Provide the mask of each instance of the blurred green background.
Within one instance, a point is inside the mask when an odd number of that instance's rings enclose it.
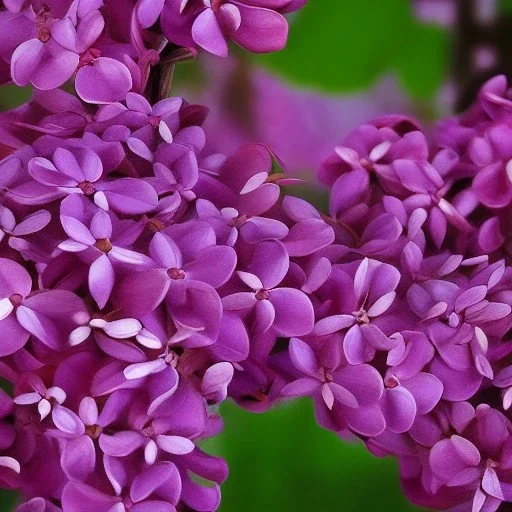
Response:
[[[225,431],[211,446],[212,451],[225,457],[230,467],[230,476],[223,488],[222,512],[312,512],[329,511],[350,512],[391,511],[402,512],[419,510],[407,503],[400,490],[396,463],[391,459],[377,459],[368,454],[363,445],[342,443],[335,434],[321,429],[315,423],[312,404],[307,399],[281,406],[263,415],[254,415],[236,408],[233,404],[225,404],[221,410],[225,420]]]
[[[389,0],[310,0],[306,9],[290,17],[291,27],[288,47],[280,53],[267,56],[246,56],[235,50],[236,59],[243,63],[245,71],[263,68],[291,88],[304,89],[339,100],[358,97],[354,105],[364,107],[364,98],[385,104],[389,99],[384,91],[379,97],[371,97],[381,80],[392,79],[394,91],[403,101],[403,112],[412,113],[426,122],[449,110],[453,97],[446,98],[443,91],[460,86],[453,78],[460,67],[454,48],[460,28],[450,24],[450,20],[435,21],[438,4],[451,5],[450,1],[431,0],[432,16],[418,17],[415,8],[421,3],[427,15],[429,1]],[[222,408],[225,424],[224,434],[206,444],[209,450],[228,459],[231,476],[223,488],[222,512],[316,512],[409,511],[418,510],[407,503],[400,490],[396,462],[391,459],[377,459],[368,454],[362,445],[343,443],[332,433],[320,429],[315,423],[311,402],[304,400],[281,406],[264,415],[253,415],[227,403]],[[199,96],[210,88],[209,78],[199,64],[182,64],[176,73],[180,93]],[[0,93],[0,105],[4,110],[24,101],[30,93],[8,86]],[[0,512],[12,510],[15,496],[0,492]],[[501,17],[512,11],[512,1],[502,0]],[[216,104],[207,104],[215,115]],[[474,0],[463,0],[466,6]]]

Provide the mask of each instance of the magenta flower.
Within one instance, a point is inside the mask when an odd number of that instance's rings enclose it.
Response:
[[[247,271],[238,271],[238,278],[253,291],[243,291],[224,297],[223,302],[224,308],[231,311],[241,311],[252,316],[252,323],[257,332],[266,332],[272,327],[277,334],[283,336],[302,336],[310,333],[313,327],[314,315],[312,304],[308,298],[302,291],[291,288],[279,286],[285,277],[289,267],[289,260],[286,249],[280,242],[274,241],[262,242],[257,245]]]
[[[390,351],[395,345],[396,341],[389,337],[393,332],[393,318],[387,320],[385,314],[392,306],[396,296],[396,288],[400,280],[400,274],[394,267],[372,260],[364,259],[358,266],[353,276],[344,272],[333,272],[331,276],[338,290],[343,290],[344,295],[341,299],[339,314],[329,316],[318,321],[313,331],[315,335],[322,336],[338,332],[345,332],[343,344],[344,353],[349,363],[356,364],[371,361],[378,350]]]
[[[120,228],[114,232],[112,220],[108,213],[99,208],[95,208],[84,199],[77,195],[72,195],[62,202],[61,215],[61,224],[69,238],[58,245],[63,252],[80,253],[87,251],[93,259],[89,269],[88,283],[91,294],[101,309],[105,306],[111,294],[115,281],[115,274],[114,265],[121,265],[147,267],[151,265],[151,260],[145,255],[124,247],[124,245],[128,245],[132,234],[126,232],[122,233],[122,224],[113,225]]]
[[[39,89],[47,90],[57,88],[70,79],[77,69],[76,82],[77,93],[85,101],[93,103],[108,103],[122,99],[132,87],[132,78],[127,67],[117,60],[101,56],[101,50],[94,46],[104,30],[105,22],[97,4],[82,2],[79,9],[72,5],[67,13],[61,17],[47,4],[43,4],[29,23],[33,24],[36,37],[27,39],[14,49],[11,60],[11,72],[14,82],[18,85],[32,84]],[[14,18],[19,26],[23,27],[28,22],[19,15]],[[30,19],[30,9],[23,13]]]
[[[155,265],[156,269],[129,275],[121,284],[120,293],[117,302],[126,314],[141,316],[151,312],[165,299],[168,309],[179,325],[196,332],[193,336],[197,346],[212,343],[218,335],[222,313],[220,298],[215,290],[229,279],[236,265],[236,255],[232,247],[215,245],[214,231],[206,224],[195,223],[199,239],[192,239],[185,223],[178,229],[169,228],[168,234],[156,233],[149,246],[149,251]],[[130,296],[138,292],[146,298],[137,304],[131,303]],[[150,293],[145,292],[148,282],[153,283]]]
[[[174,512],[181,492],[181,484],[176,466],[169,462],[162,462],[150,467],[134,478],[129,487],[125,488],[126,484],[121,480],[120,468],[113,465],[112,471],[118,470],[111,475],[112,485],[117,492],[111,495],[105,494],[94,488],[80,482],[72,482],[67,485],[63,493],[63,507],[71,512],[84,512],[92,507],[99,512],[108,512],[114,510],[122,512],[135,511],[145,511],[157,508],[165,512]]]
[[[510,421],[497,411],[482,403],[476,411],[475,425],[470,429],[472,441],[466,438],[456,435],[438,442],[431,450],[429,461],[434,474],[443,484],[453,487],[468,487],[474,495],[472,501],[472,510],[497,510],[503,501],[510,501],[512,488],[507,480],[507,471],[510,466],[510,437],[509,433]],[[493,428],[490,436],[488,428]]]
[[[264,0],[256,4],[246,1],[214,2],[199,0],[160,0],[155,2],[145,1],[140,2],[137,13],[140,24],[145,28],[152,26],[160,15],[163,31],[174,43],[184,46],[193,47],[198,46],[213,54],[226,57],[228,53],[227,40],[232,39],[245,49],[258,53],[274,52],[285,47],[288,33],[287,22],[280,12],[288,12],[299,8],[304,2],[294,2],[290,0]]]
[[[304,6],[305,0],[144,0],[129,3],[91,0],[5,0],[0,11],[0,80],[24,84],[32,83],[39,90],[28,103],[1,115],[0,208],[0,374],[13,388],[12,396],[0,391],[0,487],[21,491],[20,512],[113,512],[186,511],[214,512],[220,505],[220,485],[227,477],[226,462],[201,451],[202,442],[222,430],[219,405],[228,398],[251,411],[263,412],[285,398],[311,397],[319,424],[343,438],[360,438],[375,456],[397,456],[403,489],[412,501],[426,509],[493,512],[512,502],[512,373],[511,369],[512,295],[509,152],[512,95],[503,76],[486,83],[468,113],[440,122],[428,138],[414,120],[398,115],[383,116],[351,133],[324,162],[318,177],[331,188],[328,217],[304,200],[283,194],[282,187],[297,184],[265,145],[250,144],[229,155],[210,153],[203,125],[208,109],[165,94],[174,65],[200,49],[226,56],[230,39],[255,52],[282,49],[289,29],[283,15]],[[75,95],[56,89],[72,78]]]
[[[473,181],[473,189],[482,203],[491,208],[501,208],[507,206],[512,200],[512,165],[508,164],[512,157],[509,148],[509,142],[512,136],[512,131],[506,125],[497,125],[488,130],[483,137],[476,137],[470,142],[469,155],[475,164],[482,167],[481,171],[476,175]]]
[[[73,327],[80,323],[87,314],[84,302],[71,292],[60,290],[56,290],[37,293],[32,293],[32,281],[29,274],[21,265],[9,260],[2,259],[0,272],[2,277],[0,284],[0,319],[3,334],[1,351],[4,356],[11,354],[23,347],[31,334],[48,347],[59,350],[64,346],[68,334]]]
[[[103,174],[103,165],[98,155],[88,148],[80,148],[70,151],[58,147],[53,156],[53,161],[40,157],[33,158],[28,165],[28,170],[33,179],[38,183],[56,190],[51,197],[73,194],[82,194],[87,197],[91,197],[97,205],[105,210],[111,208],[121,213],[128,214],[146,213],[157,205],[158,199],[154,190],[145,182],[131,178],[123,178],[109,181],[101,179]]]

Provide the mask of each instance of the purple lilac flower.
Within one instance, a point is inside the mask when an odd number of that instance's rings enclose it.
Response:
[[[155,1],[145,0],[139,3],[137,10],[138,21],[143,28],[148,28],[155,24],[159,18],[164,34],[173,42],[178,45],[192,48],[199,47],[213,54],[225,57],[228,53],[228,40],[232,39],[243,48],[258,53],[274,52],[285,47],[288,33],[287,21],[282,14],[296,10],[305,4],[305,0],[267,0],[252,2],[244,0],[237,1],[213,0],[161,0]]]
[[[48,90],[57,88],[71,78],[76,71],[76,82],[77,92],[83,100],[95,103],[105,103],[121,99],[132,87],[132,77],[127,67],[118,60],[102,55],[102,43],[95,47],[105,27],[105,21],[98,8],[102,6],[102,2],[76,2],[66,2],[70,9],[62,13],[63,2],[48,3],[30,2],[21,11],[8,4],[0,19],[5,30],[2,52],[4,58],[10,59],[12,80],[18,85],[32,84],[39,89]],[[10,33],[15,33],[14,37],[9,37]]]
[[[278,50],[285,42],[287,26],[282,14],[298,8],[305,2],[139,2],[122,13],[117,4],[84,0],[48,2],[9,0],[0,13],[0,53],[18,84],[32,82],[38,89],[52,89],[74,76],[80,100],[61,91],[38,91],[31,102],[2,116],[5,157],[0,165],[0,375],[13,385],[13,397],[0,393],[0,484],[24,495],[19,512],[145,511],[218,510],[226,463],[201,451],[201,442],[222,430],[217,406],[228,397],[252,411],[264,411],[283,398],[311,396],[319,423],[343,437],[358,437],[378,456],[393,454],[399,459],[404,492],[417,505],[438,509],[492,511],[512,500],[510,335],[512,324],[508,179],[511,93],[500,76],[485,85],[470,112],[439,124],[430,141],[415,121],[401,116],[384,116],[351,133],[324,162],[319,176],[332,190],[328,216],[301,199],[283,196],[281,186],[297,182],[273,170],[276,158],[265,145],[246,145],[228,156],[208,152],[203,127],[205,109],[173,97],[151,104],[144,95],[152,66],[159,64],[159,26],[174,43],[226,54],[228,37],[254,51]],[[119,69],[114,83],[104,72]]]
[[[344,435],[357,434],[375,455],[395,454],[399,459],[403,486],[410,500],[427,508],[482,511],[499,509],[501,503],[510,501],[510,412],[512,381],[510,374],[510,331],[512,316],[510,291],[510,246],[506,226],[508,199],[506,144],[510,117],[509,94],[503,79],[498,77],[484,86],[476,104],[458,119],[441,122],[433,136],[434,144],[428,145],[414,122],[397,124],[391,118],[380,119],[349,136],[324,163],[319,176],[332,186],[330,221],[336,236],[334,244],[319,251],[297,279],[309,293],[315,308],[315,327],[310,335],[292,339],[284,351],[266,352],[270,367],[283,382],[281,396],[312,396],[320,425]],[[352,386],[365,367],[364,386],[376,381],[370,410],[364,408]],[[342,377],[349,367],[354,374],[347,382]],[[372,139],[368,134],[382,133],[388,138]],[[393,155],[392,148],[401,147],[400,154]],[[319,277],[310,286],[310,275]]]
[[[46,510],[55,503],[64,510],[81,510],[84,495],[101,507],[135,510],[156,505],[172,510],[181,505],[197,510],[216,510],[220,500],[219,485],[228,475],[224,463],[201,452],[197,443],[220,430],[214,407],[228,397],[235,373],[245,371],[251,383],[250,336],[274,342],[279,336],[308,335],[314,325],[314,306],[297,280],[298,262],[333,243],[334,231],[308,203],[280,197],[280,183],[289,183],[284,177],[271,175],[272,156],[265,146],[246,146],[230,157],[203,154],[204,135],[200,127],[201,117],[178,98],[146,109],[140,96],[132,95],[125,102],[108,105],[86,115],[66,96],[48,96],[26,119],[23,127],[12,127],[20,147],[3,161],[2,229],[3,319],[10,326],[2,331],[6,377],[15,384],[14,401],[9,411],[21,439],[3,459],[16,476],[9,477],[28,500],[22,507]],[[39,121],[57,113],[62,117],[81,115],[70,139],[67,130],[37,131]],[[249,308],[230,308],[226,305],[234,297],[252,297]],[[256,321],[251,308],[261,301],[255,295],[265,295],[261,321]],[[50,487],[39,478],[52,467],[55,477]],[[253,292],[239,276],[250,276],[260,284]],[[114,137],[119,123],[126,123],[127,137]],[[153,162],[143,158],[142,144],[157,156]],[[190,475],[196,475],[215,484],[204,487]]]

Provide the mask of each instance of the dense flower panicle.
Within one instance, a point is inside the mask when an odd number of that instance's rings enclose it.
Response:
[[[286,42],[287,24],[282,14],[298,9],[306,2],[187,2],[183,3],[79,0],[6,0],[0,11],[1,81],[36,87],[31,101],[1,115],[0,217],[0,377],[12,386],[12,395],[0,392],[0,485],[20,491],[26,501],[18,507],[20,512],[191,510],[215,511],[221,502],[219,485],[228,477],[225,461],[202,452],[200,443],[223,430],[217,407],[227,398],[236,370],[239,383],[247,376],[247,393],[254,393],[250,337],[265,336],[271,345],[279,335],[306,335],[314,325],[314,309],[306,293],[296,288],[293,263],[333,243],[334,231],[311,206],[302,215],[281,196],[280,186],[297,182],[274,170],[275,158],[265,146],[245,146],[229,157],[204,151],[206,140],[202,126],[208,110],[176,96],[149,103],[152,73],[171,64],[181,45],[225,55],[229,38],[248,49],[261,52],[281,49]],[[58,89],[72,78],[78,97]]]
[[[150,67],[158,63],[166,38],[177,47],[184,47],[194,52],[202,50],[221,56],[228,55],[228,41],[232,39],[245,49],[260,53],[281,50],[286,43],[289,26],[283,14],[300,9],[308,0],[270,0],[254,2],[245,0],[229,2],[222,0],[143,0],[136,2],[129,0],[110,1],[96,0],[17,0],[4,2],[0,15],[0,80],[4,83],[11,79],[19,86],[30,84],[41,90],[54,90],[74,76],[76,90],[81,99],[89,103],[106,104],[124,99],[128,91],[143,92],[148,79]]]
[[[511,433],[512,375],[510,366],[512,317],[510,227],[511,182],[509,146],[512,142],[510,127],[510,92],[503,76],[485,83],[474,106],[463,116],[439,122],[429,142],[414,122],[396,117],[381,118],[352,132],[320,168],[319,178],[332,188],[328,223],[335,229],[335,243],[313,255],[314,287],[306,286],[315,310],[315,326],[309,335],[292,337],[286,345],[269,352],[268,363],[282,382],[280,396],[312,396],[319,424],[344,436],[358,436],[376,456],[394,455],[399,459],[403,487],[410,500],[421,506],[438,509],[493,511],[512,499]]]
[[[303,279],[310,271],[310,257],[334,242],[334,231],[314,208],[302,200],[282,196],[280,186],[298,181],[273,170],[276,160],[264,145],[246,145],[230,156],[203,154],[205,139],[201,125],[205,110],[174,97],[151,106],[142,96],[130,92],[123,101],[86,109],[65,92],[38,92],[15,124],[13,111],[4,115],[4,127],[16,149],[0,163],[2,182],[2,228],[0,298],[2,331],[1,376],[14,384],[14,400],[4,407],[14,426],[4,438],[6,485],[19,489],[29,501],[21,507],[61,507],[64,511],[99,510],[198,510],[216,510],[221,499],[218,485],[228,476],[224,462],[200,451],[199,443],[222,429],[216,408],[230,393],[244,404],[249,395],[269,406],[270,402],[252,383],[260,378],[251,359],[251,339],[261,338],[270,347],[281,337],[309,335],[314,325],[314,307]],[[40,129],[52,115],[59,118],[47,131]],[[52,470],[51,486],[42,475]],[[205,487],[195,476],[212,483]]]
[[[324,162],[318,176],[331,190],[328,216],[300,198],[284,195],[283,189],[300,181],[287,176],[275,155],[265,145],[247,144],[228,156],[210,151],[202,125],[208,110],[176,96],[153,101],[154,69],[162,71],[159,55],[180,46],[226,55],[229,38],[251,51],[273,51],[285,45],[287,26],[282,14],[301,8],[303,0],[102,2],[93,0],[5,0],[0,15],[0,51],[3,59],[2,80],[37,87],[31,101],[0,116],[0,376],[13,393],[0,392],[0,486],[22,492],[21,512],[84,512],[215,511],[220,503],[220,484],[228,477],[225,461],[202,452],[201,442],[223,430],[217,407],[228,398],[251,411],[262,412],[285,398],[311,396],[319,424],[345,438],[360,438],[375,456],[395,455],[399,460],[403,487],[411,501],[428,508],[493,512],[512,499],[512,342],[512,290],[510,215],[512,196],[512,94],[502,76],[485,84],[474,106],[461,117],[443,120],[429,139],[414,120],[401,116],[382,116],[351,133]],[[78,97],[57,88],[73,77]]]

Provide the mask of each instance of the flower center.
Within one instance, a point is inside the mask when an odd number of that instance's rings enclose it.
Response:
[[[36,16],[37,32],[37,37],[42,43],[46,43],[50,40],[51,36],[51,30],[50,25],[53,20],[53,17],[47,4],[43,3],[42,7]]]
[[[224,2],[224,0],[210,0],[211,6],[211,7],[214,11],[218,11]]]
[[[15,308],[19,307],[22,303],[23,302],[23,298],[22,295],[15,293],[9,297],[9,299],[14,308]]]
[[[97,240],[95,244],[94,244],[96,248],[102,252],[107,253],[111,251],[113,247],[112,244],[108,238],[104,238],[106,239],[101,239]]]
[[[46,26],[42,26],[38,28],[37,37],[41,42],[46,43],[50,40],[51,36],[51,32],[49,28]]]
[[[166,355],[165,359],[165,363],[170,366],[174,368],[176,368],[177,367],[179,362],[180,356],[175,350],[170,350],[170,352]]]
[[[389,376],[384,379],[384,384],[386,388],[391,389],[395,388],[400,385],[400,383],[397,377],[393,375]]]
[[[150,125],[156,128],[158,127],[161,119],[160,117],[151,115],[148,119]]]
[[[270,294],[268,290],[262,289],[258,291],[257,291],[255,295],[257,300],[268,300],[270,296]]]
[[[331,382],[334,380],[330,370],[326,370],[325,368],[320,368],[320,376],[322,381],[325,382]]]
[[[98,425],[89,425],[85,427],[85,431],[86,435],[90,437],[93,441],[94,440],[100,439],[99,438],[102,433],[102,427]]]
[[[282,179],[286,179],[287,177],[288,176],[284,173],[272,173],[274,174],[270,174],[266,180],[265,183],[273,183]]]
[[[152,438],[156,435],[155,434],[153,427],[150,425],[146,427],[144,427],[141,431],[142,435],[146,436],[144,437]]]
[[[133,505],[133,504],[132,500],[128,497],[127,497],[123,499],[122,503],[124,506],[126,510],[130,510]]]
[[[181,269],[175,268],[171,268],[167,270],[167,272],[168,276],[173,280],[181,280],[185,279],[185,272]]]
[[[362,309],[358,311],[353,313],[353,314],[356,318],[356,322],[360,325],[365,324],[369,324],[370,320],[367,311],[363,309]]]
[[[92,62],[101,56],[101,54],[100,50],[94,48],[90,48],[90,49],[80,55],[79,62],[78,66],[81,67],[91,64]]]
[[[84,195],[89,196],[90,196],[94,195],[95,191],[94,185],[92,183],[88,182],[83,182],[78,185],[78,188],[82,191]]]
[[[373,171],[374,166],[374,162],[368,158],[363,158],[360,160],[360,164],[363,168],[364,169],[368,171]]]
[[[231,223],[233,227],[240,228],[248,219],[249,218],[245,215],[238,215],[238,216],[232,219]]]
[[[149,219],[146,225],[149,230],[154,233],[162,231],[165,227],[165,224],[160,220],[156,218],[152,218],[154,219]]]

